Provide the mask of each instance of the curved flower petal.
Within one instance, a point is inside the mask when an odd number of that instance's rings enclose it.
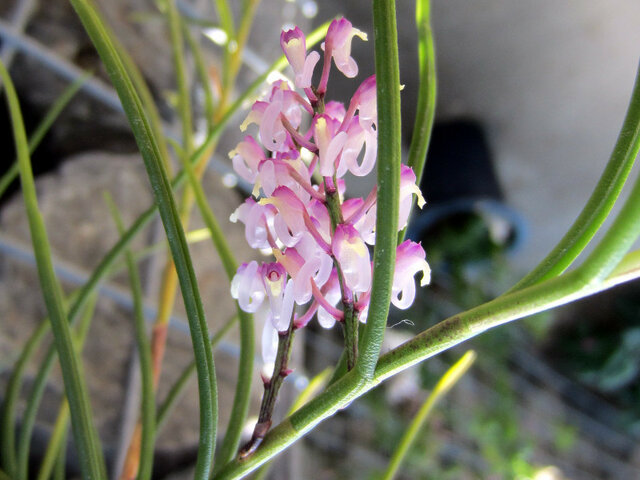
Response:
[[[366,292],[371,287],[371,263],[369,250],[360,236],[358,232],[352,225],[346,224],[341,224],[336,227],[334,237],[332,244],[332,251],[337,260],[340,265],[346,284],[351,290],[354,293]]]
[[[413,302],[416,294],[414,277],[416,273],[422,271],[421,287],[427,285],[430,281],[430,268],[425,258],[426,256],[424,250],[421,245],[410,240],[406,240],[397,247],[396,259],[396,263],[392,288],[392,295],[391,302],[397,307],[401,309],[407,309]]]
[[[420,209],[426,203],[419,188],[416,184],[416,177],[411,167],[403,164],[401,167],[401,177],[399,209],[399,219],[398,223],[399,231],[406,227],[410,213],[413,201],[413,195],[415,194],[417,198],[417,204]]]
[[[325,54],[333,57],[336,66],[343,74],[349,78],[355,77],[359,71],[356,62],[351,56],[351,43],[354,36],[358,36],[363,40],[367,41],[367,35],[363,32],[353,27],[350,21],[344,18],[333,20],[328,29],[325,41]]]
[[[265,291],[262,282],[259,267],[256,261],[242,264],[239,268],[231,283],[231,294],[233,298],[237,300],[240,307],[243,311],[250,313],[255,313],[262,304],[265,297]]]

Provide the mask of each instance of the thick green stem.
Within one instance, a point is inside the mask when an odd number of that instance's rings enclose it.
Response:
[[[374,0],[373,7],[378,116],[378,127],[377,180],[378,184],[377,203],[376,236],[373,263],[373,275],[370,306],[356,369],[362,378],[371,378],[378,359],[389,309],[395,264],[395,258],[398,230],[398,223],[401,152],[400,107],[400,89],[395,2],[391,0]]]

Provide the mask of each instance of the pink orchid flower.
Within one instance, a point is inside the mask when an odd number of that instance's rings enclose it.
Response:
[[[306,37],[297,26],[292,29],[281,32],[280,41],[281,47],[295,74],[295,86],[303,89],[311,87],[312,76],[315,66],[321,57],[317,52],[313,51],[306,55]]]
[[[351,45],[353,37],[357,36],[366,41],[368,36],[363,32],[353,27],[350,21],[343,18],[332,21],[328,29],[325,41],[322,45],[325,55],[322,75],[318,89],[318,91],[324,93],[326,90],[330,67],[332,57],[337,67],[347,78],[352,78],[356,76],[358,72],[358,68],[356,62],[351,56]]]

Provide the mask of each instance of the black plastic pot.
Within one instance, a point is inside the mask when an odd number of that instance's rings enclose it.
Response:
[[[520,215],[507,205],[494,168],[491,154],[484,131],[480,124],[472,120],[464,119],[437,124],[434,128],[422,182],[420,186],[427,203],[423,210],[416,212],[407,235],[415,241],[422,241],[428,251],[438,251],[445,260],[462,263],[487,259],[497,252],[511,252],[522,243],[526,230],[524,222]]]

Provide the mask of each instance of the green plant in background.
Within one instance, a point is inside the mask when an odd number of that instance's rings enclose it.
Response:
[[[90,312],[94,289],[111,271],[120,255],[126,253],[135,303],[141,303],[132,254],[128,250],[130,242],[158,209],[170,250],[161,289],[159,314],[150,342],[145,341],[138,314],[137,338],[146,359],[142,364],[145,383],[139,437],[145,448],[138,450],[134,436],[126,474],[138,478],[150,478],[155,426],[168,411],[160,407],[154,422],[152,384],[157,382],[169,315],[173,307],[176,286],[180,287],[189,322],[199,392],[200,434],[194,478],[241,479],[275,457],[324,420],[397,373],[499,325],[535,314],[640,277],[640,251],[628,252],[640,233],[640,179],[614,221],[580,265],[565,273],[599,229],[619,195],[640,148],[640,75],[636,82],[624,125],[604,174],[577,221],[549,256],[533,271],[503,295],[442,320],[401,345],[381,355],[381,347],[391,300],[399,293],[393,289],[396,251],[404,232],[398,233],[398,215],[401,192],[400,91],[395,3],[389,0],[373,0],[377,101],[372,103],[377,111],[377,209],[370,304],[360,335],[354,325],[345,325],[346,352],[342,366],[338,365],[328,386],[273,428],[240,457],[236,455],[248,412],[254,360],[253,320],[242,307],[238,311],[241,356],[229,425],[225,430],[218,428],[218,395],[213,352],[185,232],[194,201],[199,207],[229,278],[237,265],[218,222],[204,201],[200,177],[228,121],[268,73],[234,101],[233,87],[240,63],[240,53],[250,31],[257,2],[247,0],[239,24],[234,24],[228,1],[215,1],[222,28],[230,40],[223,57],[223,94],[216,102],[209,96],[209,129],[205,140],[198,146],[193,134],[189,88],[184,70],[184,38],[194,48],[173,0],[159,2],[170,28],[178,87],[178,107],[183,136],[178,143],[168,141],[161,130],[158,113],[138,72],[89,0],[70,0],[102,59],[121,100],[145,164],[156,203],[127,229],[119,222],[120,240],[98,266],[85,286],[65,300],[52,267],[49,243],[39,211],[29,156],[29,148],[16,95],[6,69],[0,65],[0,73],[9,104],[18,156],[18,165],[40,281],[49,317],[33,335],[15,369],[2,408],[2,476],[27,479],[28,435],[16,450],[14,416],[24,365],[50,326],[56,343],[40,372],[39,385],[43,385],[57,355],[62,369],[73,437],[84,478],[106,478],[102,447],[94,426],[79,353],[82,342],[75,340],[73,330],[83,312]],[[431,35],[428,0],[417,0],[420,74],[419,110],[408,160],[419,182],[432,125],[435,100],[434,52]],[[61,472],[65,427],[52,440],[47,471]],[[326,180],[323,187],[332,211],[332,235],[342,226],[339,194]],[[315,115],[325,109],[323,79],[317,89],[307,86]],[[508,460],[510,472],[529,476],[526,456],[516,452]],[[171,147],[184,167],[171,181],[169,171]],[[342,313],[344,320],[356,318],[348,305],[357,310],[358,302],[342,297]],[[491,464],[499,465],[497,442],[481,452]],[[291,125],[285,125],[296,145],[314,147]],[[492,428],[497,437],[512,439],[509,421]],[[302,54],[306,65],[306,48],[321,38],[327,27],[308,39]],[[335,57],[336,65],[350,72],[350,58]],[[328,145],[345,132],[328,132]],[[635,352],[635,338],[632,332],[625,344]],[[340,267],[342,255],[335,250],[331,253]],[[34,398],[30,408],[36,411],[40,398]],[[271,69],[285,68],[284,58]],[[326,145],[320,149],[319,156],[328,155]],[[215,439],[224,431],[218,446]]]

